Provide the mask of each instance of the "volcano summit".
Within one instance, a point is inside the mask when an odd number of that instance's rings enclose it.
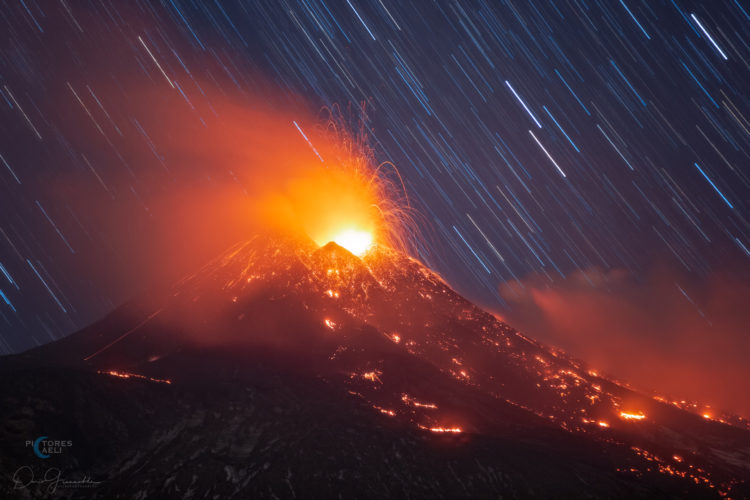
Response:
[[[308,238],[258,236],[235,247],[171,287],[128,302],[100,321],[60,341],[2,360],[1,424],[3,497],[180,498],[455,498],[459,497],[560,498],[739,498],[750,495],[750,428],[745,420],[727,415],[705,418],[693,404],[644,395],[596,373],[561,352],[527,338],[454,292],[438,275],[402,253],[375,244],[360,258],[332,242],[320,248]],[[38,436],[72,442],[64,452],[42,460],[23,442]],[[58,483],[45,476],[51,467],[59,471]]]

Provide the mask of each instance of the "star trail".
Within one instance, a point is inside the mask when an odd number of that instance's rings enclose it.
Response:
[[[217,171],[170,154],[163,131],[136,102],[139,93],[164,92],[177,102],[196,127],[208,127],[208,116],[223,118],[208,85],[222,93],[259,95],[287,107],[304,100],[311,109],[349,107],[365,128],[378,161],[392,161],[403,177],[410,197],[426,222],[415,253],[466,296],[501,312],[513,307],[497,287],[512,282],[523,288],[526,276],[540,276],[551,286],[578,271],[622,269],[644,281],[650,269],[664,261],[699,281],[727,265],[742,279],[750,278],[750,154],[750,14],[744,2],[533,0],[402,2],[384,0],[231,2],[178,0],[121,2],[7,0],[0,11],[3,38],[0,73],[0,352],[11,353],[54,340],[91,322],[142,289],[152,286],[154,277],[131,261],[126,242],[149,238],[153,221],[166,216],[153,196],[177,181],[209,191],[221,176],[235,183],[233,170]],[[82,208],[79,189],[93,194],[97,210]],[[287,125],[311,145],[303,122],[293,119]],[[683,297],[686,283],[676,282],[670,293]]]

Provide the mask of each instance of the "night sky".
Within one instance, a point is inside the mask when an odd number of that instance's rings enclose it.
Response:
[[[198,243],[190,238],[190,216],[178,225],[161,197],[177,188],[196,193],[193,207],[211,213],[211,198],[226,184],[243,191],[242,179],[230,168],[174,154],[168,140],[172,122],[208,128],[224,111],[214,102],[228,98],[283,107],[291,118],[338,106],[356,123],[363,120],[377,160],[395,163],[425,224],[417,255],[465,295],[511,319],[530,283],[538,290],[597,288],[616,294],[617,280],[627,279],[629,293],[653,305],[681,303],[707,328],[701,335],[723,336],[726,330],[713,328],[722,308],[706,309],[717,275],[748,284],[750,255],[750,5],[736,0],[704,2],[627,0],[441,1],[398,2],[383,0],[230,2],[177,0],[120,2],[16,0],[1,3],[0,14],[0,353],[10,353],[55,340],[92,322],[132,296],[197,265],[241,237],[239,228]],[[196,250],[189,257],[161,267],[152,262],[169,260],[182,247]],[[163,95],[164,109],[142,104],[145,94]],[[175,228],[166,242],[164,227]]]

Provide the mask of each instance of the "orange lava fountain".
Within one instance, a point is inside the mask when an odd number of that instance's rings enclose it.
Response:
[[[333,242],[358,256],[364,255],[375,245],[383,245],[407,251],[416,234],[413,216],[404,184],[395,166],[389,163],[375,164],[373,151],[368,145],[363,124],[357,134],[351,134],[339,111],[333,109],[325,127],[294,122],[301,140],[305,142],[310,154],[297,160],[303,162],[276,195],[261,201],[267,219],[283,229],[301,230],[320,246]]]

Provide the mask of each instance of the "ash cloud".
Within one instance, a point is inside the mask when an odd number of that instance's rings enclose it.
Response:
[[[716,272],[700,280],[664,266],[653,269],[645,281],[638,281],[623,269],[605,270],[594,268],[577,271],[554,283],[539,275],[528,276],[520,282],[506,282],[500,286],[500,293],[512,306],[503,319],[541,341],[557,346],[588,363],[592,367],[631,383],[634,387],[679,399],[688,398],[748,416],[750,412],[750,394],[746,389],[746,381],[750,379],[750,287],[728,272]]]

